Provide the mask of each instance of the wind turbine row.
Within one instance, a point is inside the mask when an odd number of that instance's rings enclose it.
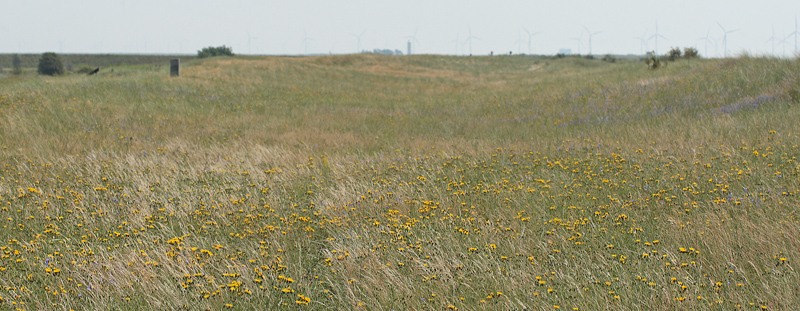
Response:
[[[715,49],[714,55],[727,58],[728,46],[728,35],[741,30],[738,29],[727,30],[720,22],[715,22],[722,32],[721,37],[712,37],[710,26],[705,36],[696,40],[704,42],[705,56],[710,56],[709,49],[709,43],[713,41]],[[781,37],[776,35],[774,25],[772,31],[772,35],[764,42],[771,44],[772,55],[775,55],[775,44],[781,44],[785,54],[785,46],[790,44],[790,39],[794,36],[794,54],[798,54],[798,36],[800,32],[798,28],[798,19],[796,15],[795,20],[795,30]],[[577,43],[578,55],[583,47],[588,47],[588,55],[593,54],[593,37],[600,34],[604,31],[593,31],[586,26],[582,26],[583,30],[577,37],[569,38]],[[640,53],[646,52],[649,48],[649,41],[654,40],[654,53],[659,54],[659,48],[658,43],[659,39],[670,41],[660,33],[657,20],[655,26],[655,32],[648,36],[648,32],[644,31],[641,36],[633,37],[640,42]],[[469,55],[473,55],[473,40],[482,40],[472,34],[471,25],[467,25],[468,31],[466,38],[462,38],[459,30],[455,39],[455,54],[464,53],[467,46]],[[541,33],[540,31],[532,32],[525,27],[519,27],[518,32],[518,39],[514,42],[519,54],[523,53],[522,43],[528,43],[528,53],[532,54],[532,45],[533,37]],[[417,37],[418,31],[418,26],[411,35],[405,36],[409,43],[409,54],[417,52],[417,47],[420,43]],[[360,33],[350,33],[356,40],[356,52],[362,52],[361,38],[368,31],[364,30]],[[304,30],[302,42],[306,55],[309,51],[309,46],[312,40]],[[252,42],[259,39],[247,32],[248,54],[252,53]],[[718,53],[718,44],[721,40],[723,53]],[[587,37],[587,44],[583,42],[584,30]],[[522,31],[526,33],[527,39],[523,38]]]

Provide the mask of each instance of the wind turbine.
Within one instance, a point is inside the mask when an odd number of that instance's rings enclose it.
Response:
[[[798,52],[797,41],[798,30],[797,21],[797,17],[796,15],[795,22],[795,29],[791,34],[790,32],[789,36],[794,36],[795,40],[795,50],[794,52],[796,57]]]
[[[657,56],[658,54],[658,39],[659,37],[663,39],[668,40],[667,38],[659,34],[658,29],[658,24],[656,20],[656,29],[654,35],[647,39],[655,39],[655,49],[654,51]]]
[[[365,29],[361,34],[357,35],[355,34],[351,34],[357,38],[357,49],[356,53],[360,53],[361,51],[361,38],[366,31]]]
[[[710,54],[708,54],[708,43],[711,39],[709,36],[711,27],[710,26],[705,37],[697,39],[705,41],[705,54],[707,58],[708,56],[709,58]]]
[[[251,41],[253,40],[257,40],[258,38],[256,37],[252,37],[247,31],[248,43],[248,54],[251,54]]]
[[[712,38],[710,39],[714,41],[715,52],[715,56],[717,57],[719,56],[718,51],[718,43],[719,43],[717,39],[716,38]]]
[[[523,30],[527,33],[528,37],[528,44],[529,54],[532,54],[531,43],[531,38],[536,35],[542,32],[530,33],[527,29],[523,27]]]
[[[764,42],[767,43],[772,43],[772,55],[774,58],[775,54],[775,42],[779,38],[775,37],[775,31],[774,26],[773,24],[772,31],[772,35],[769,39]],[[784,53],[785,51],[785,39],[783,40],[784,46]]]
[[[416,38],[417,33],[418,29],[418,27],[417,27],[414,32],[414,34],[410,36],[406,36],[405,38],[409,39],[409,42],[412,42],[417,45],[419,44],[418,40]],[[413,50],[416,54],[416,46],[414,46]]]
[[[781,42],[782,48],[782,56],[786,56],[785,49],[787,41],[791,36],[791,33],[790,35],[786,35],[781,39],[779,39],[780,44]]]
[[[580,50],[583,44],[582,43],[582,38],[583,32],[581,32],[578,37],[574,37],[570,39],[578,42],[578,53],[576,54],[580,55],[581,53],[581,51]]]
[[[514,42],[518,44],[518,54],[522,54],[521,45],[522,42],[521,37],[521,32],[518,28],[518,38],[516,42]]]
[[[468,24],[468,36],[464,43],[469,43],[469,54],[471,57],[472,53],[472,40],[475,39],[480,40],[479,38],[472,35],[470,26]]]
[[[723,31],[724,35],[723,34],[723,39],[724,57],[727,58],[727,34],[732,33],[738,31],[738,29],[728,31],[719,23],[717,23],[719,26]]]
[[[584,25],[584,28],[587,32],[589,34],[588,43],[589,51],[589,55],[592,55],[592,36],[595,35],[602,33],[602,31],[597,32],[593,33],[587,28]]]
[[[313,40],[313,39],[308,37],[306,32],[304,30],[304,38],[302,42],[304,44],[304,48],[305,54],[308,54],[308,48],[309,42]]]
[[[457,35],[455,41],[454,40],[455,46],[455,54],[457,57],[459,48],[460,40],[460,33],[461,32],[457,31]]]
[[[646,30],[645,32],[643,32],[642,36],[638,37],[635,37],[635,38],[640,40],[640,53],[644,54],[644,49],[645,51],[648,40],[644,38],[646,34]]]

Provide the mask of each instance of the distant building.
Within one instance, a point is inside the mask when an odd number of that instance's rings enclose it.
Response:
[[[572,55],[572,50],[570,49],[560,49],[558,53],[558,54],[565,55]]]

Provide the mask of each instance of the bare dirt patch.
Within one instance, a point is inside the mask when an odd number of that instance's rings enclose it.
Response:
[[[641,86],[645,86],[655,84],[665,83],[669,82],[674,79],[673,77],[665,76],[666,77],[652,78],[648,78],[639,80],[635,83]]]

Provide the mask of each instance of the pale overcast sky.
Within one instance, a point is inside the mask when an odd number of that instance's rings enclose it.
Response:
[[[47,51],[66,53],[170,53],[195,54],[201,47],[227,45],[237,54],[343,54],[358,51],[360,34],[360,50],[385,49],[407,51],[406,43],[412,40],[414,54],[470,54],[480,55],[493,53],[529,53],[529,47],[533,54],[555,54],[561,49],[571,49],[575,53],[587,54],[590,48],[589,31],[595,33],[591,38],[591,54],[637,54],[656,48],[655,32],[658,24],[658,52],[663,53],[671,46],[696,46],[702,55],[721,56],[725,53],[722,25],[728,30],[727,49],[729,56],[745,51],[758,55],[773,53],[773,26],[775,39],[774,52],[778,55],[792,55],[795,51],[796,18],[800,12],[800,0],[718,0],[674,1],[592,0],[525,1],[417,0],[394,1],[372,0],[295,0],[291,1],[219,0],[0,0],[0,53],[41,53]],[[643,44],[637,37],[652,38]],[[706,52],[706,41],[702,40],[708,34],[709,40]],[[527,31],[538,34],[529,38]]]

